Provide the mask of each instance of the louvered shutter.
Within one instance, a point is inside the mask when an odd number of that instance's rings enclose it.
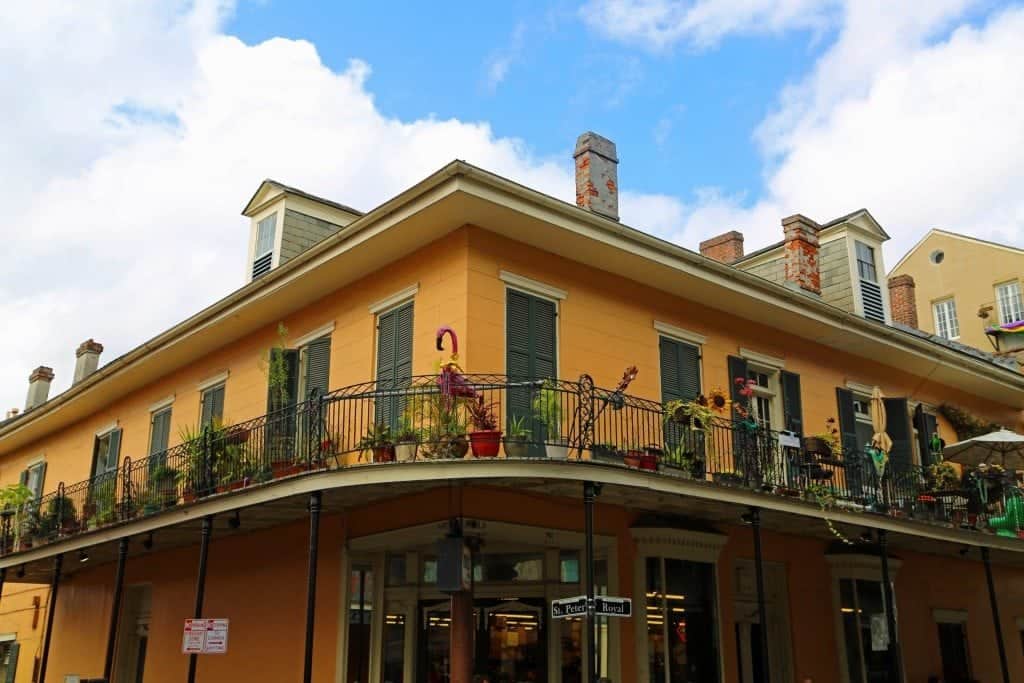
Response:
[[[7,664],[4,683],[14,683],[17,670],[18,661],[20,650],[20,644],[16,642],[12,642],[9,646]]]
[[[512,383],[557,377],[557,316],[556,303],[509,288],[506,295],[506,373]],[[508,392],[508,417],[525,417],[528,424],[533,424],[533,441],[540,442],[547,438],[543,425],[533,420],[532,409],[533,392],[527,387],[511,387]]]
[[[660,350],[660,362],[662,393],[662,401],[666,402],[674,400],[692,400],[700,393],[700,352],[699,347],[660,336],[659,346]]]
[[[27,469],[26,470],[22,470],[19,476],[19,483],[24,486],[27,486],[28,483],[29,473]]]
[[[104,470],[106,472],[114,471],[118,468],[119,455],[122,437],[122,429],[116,428],[110,432]]]
[[[329,377],[331,340],[329,336],[310,342],[306,348],[306,374],[305,383],[307,396],[301,398],[306,399],[314,389],[320,390],[321,394],[326,394],[329,390]]]
[[[377,380],[378,390],[396,390],[408,386],[412,372],[413,304],[409,303],[378,317]],[[406,402],[401,397],[395,396],[385,396],[376,401],[375,419],[378,424],[386,424],[396,429]]]
[[[205,390],[202,396],[202,406],[201,425],[204,426],[221,423],[223,419],[223,415],[225,386],[222,384],[215,387]]]
[[[846,481],[851,493],[856,496],[863,495],[864,486],[869,483],[868,477],[873,476],[873,466],[869,466],[865,454],[858,450],[858,442],[856,426],[856,417],[852,391],[838,386],[836,390],[837,402],[838,428],[844,463]]]
[[[893,442],[889,454],[889,463],[895,472],[906,473],[912,465],[912,437],[907,398],[884,398],[884,402],[886,414],[886,431]]]
[[[780,377],[782,392],[785,429],[799,434],[803,434],[801,391],[799,374],[781,370]]]
[[[171,409],[167,408],[153,413],[151,421],[151,436],[149,450],[149,456],[164,452],[167,449],[169,437]]]
[[[932,465],[931,438],[933,434],[937,433],[937,421],[934,415],[931,415],[926,412],[921,404],[917,404],[914,413],[914,426],[917,431],[917,438],[920,460],[922,466]]]

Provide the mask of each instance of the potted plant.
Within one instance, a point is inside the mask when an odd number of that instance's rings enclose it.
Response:
[[[11,521],[13,532],[13,538],[4,540],[14,548],[20,548],[23,536],[22,531],[25,525],[24,520],[29,514],[35,494],[24,484],[19,483],[5,486],[0,491],[0,509],[13,517]]]
[[[960,476],[957,470],[951,463],[941,461],[928,465],[927,472],[928,482],[934,490],[952,490],[958,487],[960,480]]]
[[[744,479],[744,473],[738,470],[726,470],[724,471],[712,473],[712,479],[714,483],[729,486],[742,486]]]
[[[828,459],[839,459],[842,450],[840,436],[835,418],[829,417],[826,421],[826,427],[823,432],[813,435],[804,437],[804,452]]]
[[[526,427],[526,418],[523,416],[511,416],[508,421],[507,430],[504,440],[504,447],[506,458],[522,458],[529,457],[529,446],[528,442],[530,434],[530,430]]]
[[[159,495],[163,507],[170,507],[176,504],[178,496],[177,491],[178,471],[164,464],[160,464],[150,472],[150,480],[155,492]]]
[[[371,451],[373,463],[393,462],[395,458],[395,445],[390,426],[385,423],[376,423],[369,428],[364,436],[357,446],[361,451]]]
[[[642,460],[644,455],[643,450],[638,446],[632,446],[627,448],[623,457],[623,461],[629,468],[640,469]]]
[[[96,485],[89,493],[89,503],[85,507],[90,508],[86,518],[87,528],[93,529],[116,520],[115,484],[114,480],[108,480]]]
[[[36,529],[36,539],[42,541],[51,540],[58,535],[65,535],[73,533],[78,527],[77,512],[73,501],[66,497],[56,496],[49,500],[45,513],[40,515],[38,525]]]
[[[537,420],[546,427],[547,435],[545,448],[548,458],[556,460],[568,460],[568,443],[560,437],[562,418],[562,411],[561,398],[554,382],[548,379],[538,391],[533,400],[533,409]]]
[[[502,433],[498,426],[498,419],[494,412],[494,403],[486,403],[482,395],[468,405],[469,419],[474,429],[468,435],[474,457],[496,457],[500,448]]]
[[[684,478],[699,478],[697,471],[702,465],[701,461],[693,451],[684,444],[680,443],[672,447],[665,459],[665,464],[674,468],[678,469]]]
[[[702,431],[708,428],[714,415],[714,411],[707,398],[702,394],[691,400],[684,400],[680,399],[671,401],[665,404],[664,415],[666,422],[673,422],[689,428]]]
[[[656,446],[651,445],[642,448],[639,464],[639,469],[650,471],[657,471],[659,466],[659,462],[663,454],[662,449]]]
[[[623,464],[624,453],[612,443],[599,443],[592,446],[591,451],[591,459],[596,462],[600,462],[612,464]]]

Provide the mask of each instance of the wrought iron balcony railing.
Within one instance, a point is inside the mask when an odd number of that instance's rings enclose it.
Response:
[[[867,456],[858,452],[832,458],[806,452],[793,438],[746,421],[712,420],[687,424],[666,420],[661,403],[593,386],[588,377],[572,381],[481,375],[460,376],[458,384],[444,384],[436,375],[411,378],[400,383],[365,383],[322,394],[254,419],[234,425],[209,425],[171,449],[138,459],[124,458],[119,469],[57,489],[19,508],[5,510],[0,517],[0,553],[4,554],[167,510],[230,491],[323,470],[406,461],[477,457],[569,459],[581,463],[626,466],[717,485],[743,487],[767,494],[806,499],[819,504],[940,522],[978,525],[1003,495],[1019,496],[1014,487],[983,479],[969,479],[961,488],[934,491],[921,467],[893,464],[881,475]]]

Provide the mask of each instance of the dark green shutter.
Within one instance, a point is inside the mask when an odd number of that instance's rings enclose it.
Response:
[[[937,433],[938,428],[935,416],[927,413],[921,404],[918,404],[915,409],[914,416],[914,425],[917,431],[917,439],[921,465],[926,466],[932,464],[931,442],[931,438],[933,434]]]
[[[732,401],[744,405],[748,405],[748,399],[740,395],[739,391],[742,387],[742,384],[738,384],[736,380],[742,378],[745,382],[748,377],[748,364],[746,359],[734,356],[729,356],[727,361],[729,376],[728,386],[730,387],[730,396]]]
[[[201,425],[204,426],[222,422],[223,416],[225,385],[222,384],[215,387],[210,388],[204,391],[202,395],[202,402]]]
[[[864,454],[858,451],[857,424],[852,391],[838,386],[836,390],[837,400],[838,428],[845,467],[846,481],[851,493],[856,496],[861,496],[864,487],[870,480],[865,477],[873,476],[874,467],[868,465]]]
[[[798,374],[782,370],[780,374],[782,393],[785,429],[799,434],[803,432],[800,378]]]
[[[306,348],[306,396],[301,399],[306,399],[315,388],[323,395],[329,392],[329,378],[331,339],[327,336],[310,342]]]
[[[661,336],[659,341],[662,396],[662,402],[666,403],[673,400],[692,400],[700,394],[700,347]]]
[[[913,462],[912,453],[912,437],[907,398],[884,398],[884,402],[886,414],[886,431],[893,442],[889,454],[890,467],[897,473],[904,473],[909,470]]]
[[[16,674],[20,648],[20,643],[14,642],[9,645],[8,659],[4,683],[14,683]]]
[[[378,390],[392,390],[406,388],[411,380],[412,368],[413,302],[378,316],[377,373],[376,377]],[[379,424],[387,424],[393,429],[397,427],[406,402],[397,396],[388,396],[377,400],[375,410],[375,421]]]
[[[19,476],[19,483],[24,486],[27,486],[28,482],[29,473],[27,469],[22,470]]]
[[[110,432],[105,464],[105,471],[109,472],[117,469],[119,460],[119,455],[122,436],[122,429],[116,428]]]
[[[557,377],[557,319],[556,306],[554,302],[508,288],[506,296],[506,372],[510,382],[524,382]],[[533,426],[533,441],[539,442],[547,439],[542,425],[533,420],[532,409],[533,392],[527,387],[511,387],[508,392],[508,418],[522,417]]]
[[[153,413],[151,420],[151,436],[149,450],[150,456],[166,451],[168,446],[170,425],[171,412],[171,408],[166,408]]]

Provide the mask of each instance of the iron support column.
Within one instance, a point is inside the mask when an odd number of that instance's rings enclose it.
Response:
[[[762,654],[762,661],[766,664],[763,668],[763,683],[770,683],[770,653],[767,633],[768,629],[766,609],[761,536],[761,528],[760,509],[752,506],[749,510],[753,536],[755,563],[755,573]]]
[[[46,624],[45,625],[45,633],[39,667],[39,674],[38,679],[39,683],[45,683],[49,651],[52,636],[54,616],[62,567],[62,554],[58,554],[54,559],[54,572],[48,599]]]
[[[313,652],[314,636],[318,550],[319,526],[322,497],[321,491],[311,493],[309,502],[310,522],[310,533],[308,553],[308,569],[305,646],[304,659],[304,672],[303,679],[304,683],[311,683],[312,679]]]
[[[1010,683],[1010,679],[1004,642],[993,576],[990,561],[990,552],[988,547],[984,546],[981,549],[981,553],[986,575],[989,597],[995,630],[997,645],[1001,668],[1003,683]]]
[[[588,623],[586,630],[586,650],[589,654],[590,681],[596,683],[600,676],[599,667],[600,659],[597,647],[598,638],[597,633],[598,628],[597,619],[594,608],[595,588],[594,517],[594,506],[595,500],[600,491],[600,485],[589,481],[585,481],[583,494],[585,513],[585,556],[587,581],[586,590]]]
[[[201,618],[204,598],[209,543],[212,531],[213,516],[208,515],[202,520],[200,553],[197,578],[195,605],[193,615],[195,619]],[[187,679],[188,683],[195,683],[197,663],[197,655],[193,653],[189,657],[189,665]]]
[[[3,568],[0,568],[0,598],[2,598],[3,589],[6,579],[7,571],[7,567]]]
[[[123,590],[124,575],[129,539],[125,537],[119,540],[117,565],[115,575],[111,617],[110,621],[103,676],[106,681],[111,680],[113,660],[117,634],[119,625],[120,608]]]
[[[902,683],[902,668],[900,660],[900,650],[898,640],[894,600],[889,570],[887,543],[887,530],[878,530],[877,535],[880,555],[883,590],[883,597],[885,604],[887,629],[889,637],[888,642],[889,657],[891,669],[891,680],[897,683]]]

